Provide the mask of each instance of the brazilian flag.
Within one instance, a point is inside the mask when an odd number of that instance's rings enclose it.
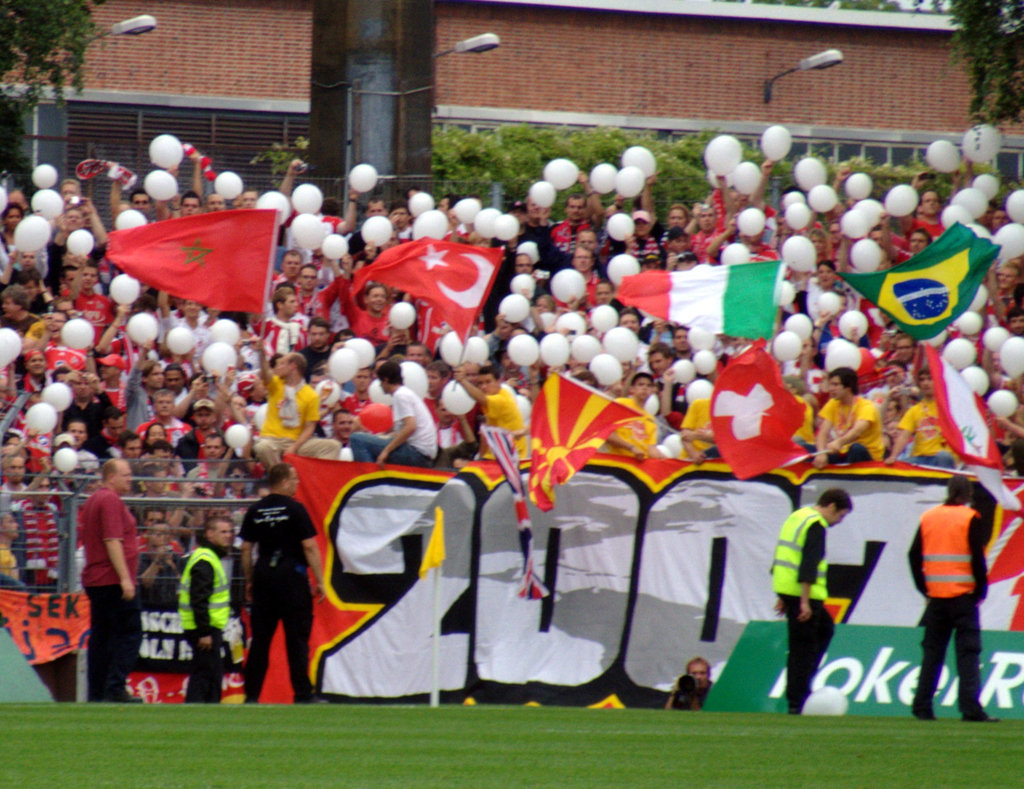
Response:
[[[999,247],[988,240],[980,238],[965,226],[955,223],[930,245],[909,260],[884,271],[868,273],[844,273],[840,275],[847,283],[892,318],[902,331],[920,340],[934,337],[969,308],[989,268],[998,255]]]

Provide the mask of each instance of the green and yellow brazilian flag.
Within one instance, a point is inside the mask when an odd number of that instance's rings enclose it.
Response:
[[[892,318],[902,331],[919,340],[927,339],[936,335],[968,309],[1000,248],[988,240],[980,238],[965,226],[955,223],[930,245],[909,260],[885,271],[869,273],[842,273],[842,279]]]

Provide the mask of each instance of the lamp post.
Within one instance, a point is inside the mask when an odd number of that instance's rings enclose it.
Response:
[[[843,60],[843,53],[837,49],[829,49],[801,60],[796,67],[786,70],[765,81],[763,87],[764,103],[771,103],[772,93],[775,81],[786,75],[799,71],[820,70],[841,64]]]

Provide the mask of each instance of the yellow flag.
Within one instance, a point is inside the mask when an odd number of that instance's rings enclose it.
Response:
[[[440,507],[435,507],[435,524],[420,566],[419,575],[421,579],[425,578],[431,568],[440,568],[445,558],[444,531],[444,521],[443,512]]]

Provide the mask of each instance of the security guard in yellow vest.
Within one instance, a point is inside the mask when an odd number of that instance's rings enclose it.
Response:
[[[185,699],[186,703],[220,703],[223,672],[222,646],[223,640],[222,632],[228,621],[230,610],[229,584],[221,559],[228,552],[234,536],[233,523],[226,518],[216,517],[208,521],[198,546],[189,558],[182,574],[178,597],[178,604],[181,623],[193,651],[189,680]]]
[[[800,714],[809,692],[811,680],[834,632],[834,623],[824,604],[827,594],[827,563],[825,559],[826,536],[825,529],[840,522],[852,509],[852,502],[846,491],[837,488],[824,491],[815,505],[798,509],[787,518],[780,531],[772,567],[773,588],[778,596],[775,612],[786,615],[788,627],[787,692],[789,714]]]
[[[978,606],[987,594],[987,569],[984,551],[990,535],[978,512],[969,506],[972,498],[972,484],[966,477],[956,476],[950,478],[945,503],[925,512],[908,555],[912,574],[918,590],[929,599],[921,623],[926,627],[922,643],[923,658],[912,708],[914,716],[923,720],[934,720],[933,700],[951,635],[956,631],[955,645],[959,683],[958,706],[964,721],[993,722],[998,719],[989,717],[979,703],[980,682],[979,659],[981,645]]]

